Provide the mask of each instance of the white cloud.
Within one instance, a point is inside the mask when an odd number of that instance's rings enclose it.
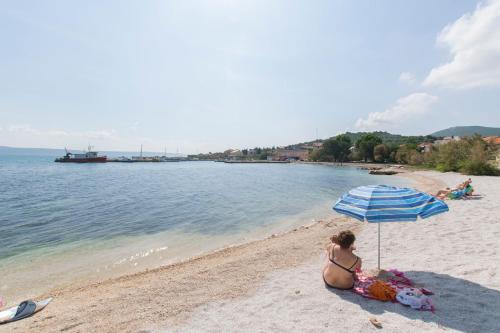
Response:
[[[399,81],[406,84],[410,84],[410,85],[415,83],[415,78],[413,74],[409,72],[402,72],[399,77]]]
[[[117,133],[116,129],[104,130],[95,130],[80,132],[77,131],[73,132],[69,132],[62,130],[54,129],[46,131],[37,129],[28,124],[18,124],[14,125],[11,125],[8,127],[8,131],[14,133],[21,133],[34,135],[39,136],[62,137],[70,137],[87,139],[102,140],[118,140]]]
[[[500,84],[500,0],[491,0],[483,4],[479,4],[473,13],[468,13],[443,29],[437,37],[437,43],[448,48],[452,58],[450,62],[437,67],[433,68],[423,83],[426,86],[436,86],[455,89],[462,89],[496,85]]]
[[[16,125],[11,125],[8,127],[8,131],[10,132],[17,133],[25,133],[39,135],[41,132],[38,130],[33,128],[28,124],[14,124]]]
[[[405,97],[398,99],[395,105],[388,109],[382,112],[371,112],[366,119],[361,118],[356,121],[356,128],[363,131],[380,130],[387,130],[403,123],[417,119],[427,114],[430,110],[430,106],[435,103],[438,99],[437,97],[426,93],[414,93]]]
[[[87,131],[80,134],[80,136],[90,139],[105,140],[116,140],[117,138],[116,134],[116,130],[112,129],[110,130],[109,130]],[[74,133],[78,135],[80,133]]]
[[[141,123],[137,121],[133,123],[130,127],[130,128],[133,132],[137,132],[139,128],[140,124]]]
[[[70,134],[68,132],[61,130],[51,130],[46,133],[50,136],[59,137],[69,136]]]

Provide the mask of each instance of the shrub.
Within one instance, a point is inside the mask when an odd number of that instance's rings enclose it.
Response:
[[[460,172],[467,174],[474,175],[489,175],[496,176],[500,175],[500,170],[497,169],[497,168],[490,164],[486,162],[476,160],[476,161],[472,160],[468,160],[464,162],[463,162],[461,167],[460,168]]]
[[[444,172],[451,171],[456,171],[473,175],[499,175],[499,170],[487,161],[492,158],[494,151],[488,144],[484,142],[480,136],[473,136],[473,137],[463,140],[442,145],[438,149],[433,159],[437,170]]]
[[[470,154],[470,143],[464,140],[462,141],[452,142],[439,146],[438,151],[437,164],[439,171],[459,171],[461,164],[469,158]]]
[[[406,145],[401,145],[396,152],[394,158],[397,163],[406,164],[408,164],[409,160],[410,151]]]
[[[355,146],[358,151],[366,163],[369,160],[374,161],[374,150],[375,146],[383,143],[381,138],[371,133],[369,133],[361,136],[356,142]]]
[[[409,154],[408,164],[413,165],[418,165],[423,164],[424,160],[424,155],[414,150],[411,150]]]
[[[374,160],[377,162],[387,162],[388,158],[389,159],[391,151],[390,152],[390,147],[385,144],[379,144],[374,147],[374,151],[373,156],[374,154]]]

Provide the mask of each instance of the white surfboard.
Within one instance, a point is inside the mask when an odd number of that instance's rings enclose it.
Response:
[[[16,314],[18,310],[20,305],[13,307],[3,311],[0,311],[0,324],[4,324],[9,322],[14,321],[25,318],[34,314],[35,313],[40,311],[49,304],[52,300],[52,298],[47,298],[47,299],[39,301],[34,301],[35,307],[30,314],[21,318],[16,318]]]

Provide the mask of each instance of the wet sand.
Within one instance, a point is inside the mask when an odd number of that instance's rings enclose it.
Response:
[[[28,329],[47,332],[136,332],[142,329],[159,329],[181,323],[188,319],[190,312],[198,306],[211,302],[223,300],[228,301],[255,293],[258,287],[269,272],[297,266],[314,256],[324,248],[329,236],[341,227],[359,229],[361,224],[341,218],[335,221],[321,221],[284,234],[272,236],[266,239],[228,248],[172,265],[78,288],[57,289],[39,297],[51,296],[55,299],[44,311],[31,318],[0,327],[0,331],[9,330],[16,332],[24,332]]]

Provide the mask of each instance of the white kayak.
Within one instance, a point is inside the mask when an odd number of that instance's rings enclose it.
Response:
[[[30,301],[32,300],[25,301],[16,306],[0,312],[0,324],[4,324],[10,322],[19,320],[30,316],[37,312],[41,311],[45,307],[52,301],[52,297],[44,300],[38,301]]]

